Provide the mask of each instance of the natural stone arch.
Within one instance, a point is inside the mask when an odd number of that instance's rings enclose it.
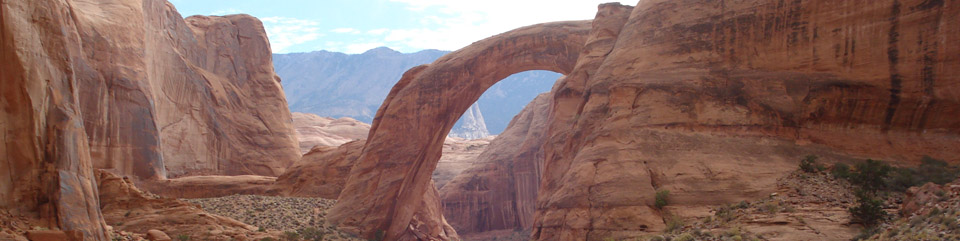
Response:
[[[476,42],[462,49],[444,56],[433,63],[409,69],[393,88],[378,111],[359,162],[354,166],[330,218],[341,227],[369,237],[383,231],[387,240],[430,237],[439,238],[450,235],[454,231],[442,219],[436,190],[431,183],[431,175],[437,165],[445,138],[459,117],[491,86],[512,74],[530,70],[548,70],[567,75],[572,71],[583,48],[591,28],[591,20],[538,24],[514,30]]]

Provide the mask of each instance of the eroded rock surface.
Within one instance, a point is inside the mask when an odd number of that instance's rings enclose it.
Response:
[[[9,170],[0,181],[0,207],[18,215],[25,214],[43,221],[41,227],[81,233],[85,240],[106,240],[105,228],[93,168],[102,168],[142,180],[155,180],[186,175],[237,175],[250,174],[277,176],[299,159],[295,136],[279,81],[273,71],[269,46],[261,22],[247,15],[182,18],[168,1],[160,0],[130,1],[111,0],[89,1],[52,0],[48,1],[2,1],[0,8],[2,41],[0,45],[2,96],[0,103],[0,130],[4,143],[0,148],[0,169]]]
[[[296,112],[291,114],[293,115],[293,124],[298,134],[298,139],[301,152],[305,155],[315,146],[337,147],[345,143],[357,140],[366,139],[369,133],[370,125],[348,117],[344,117],[336,119],[328,117],[321,117],[313,114]]]
[[[73,12],[82,27],[79,33],[83,46],[82,53],[92,74],[79,77],[80,97],[85,129],[90,139],[91,152],[97,168],[111,169],[143,179],[153,179],[194,175],[261,175],[276,176],[298,159],[295,136],[284,96],[272,65],[269,44],[260,21],[248,15],[234,15],[222,17],[193,16],[184,20],[170,3],[162,0],[138,1],[120,1],[109,0],[94,2],[80,1],[72,4]]]
[[[233,219],[205,212],[196,205],[175,199],[157,197],[141,191],[130,180],[105,171],[97,170],[99,193],[105,221],[117,230],[145,234],[154,229],[161,231],[166,234],[176,236],[185,236],[195,239],[259,240],[266,237],[277,238],[277,236],[262,232],[257,232],[258,228]]]
[[[670,190],[674,201],[666,208],[683,217],[708,215],[707,206],[756,199],[775,190],[776,180],[794,169],[803,156],[813,154],[828,162],[868,158],[915,164],[924,155],[960,163],[960,153],[954,151],[960,144],[960,78],[960,47],[952,43],[960,41],[960,19],[947,17],[960,14],[958,1],[891,0],[883,1],[679,1],[641,1],[636,8],[611,4],[602,5],[591,27],[559,34],[558,24],[546,24],[518,29],[474,43],[431,64],[411,69],[396,85],[378,113],[369,140],[331,216],[345,226],[356,226],[365,237],[377,230],[386,230],[387,237],[399,238],[414,232],[408,222],[419,207],[430,174],[438,158],[442,137],[452,126],[451,114],[462,113],[487,86],[517,69],[544,68],[568,75],[555,89],[544,151],[544,169],[533,222],[534,240],[595,240],[630,238],[663,230],[666,213],[653,207],[656,190]]]
[[[514,118],[502,134],[497,136],[470,167],[440,189],[444,210],[444,215],[452,226],[462,235],[499,230],[522,230],[531,228],[542,167],[543,155],[541,149],[551,102],[551,95],[544,93],[537,97]]]
[[[535,69],[544,69],[566,74],[572,69],[590,28],[590,21],[544,23],[519,29],[479,41],[468,47],[447,55],[429,65],[416,67],[408,71],[390,93],[375,118],[370,137],[339,198],[337,204],[331,212],[331,220],[343,227],[352,227],[365,237],[372,237],[379,229],[384,231],[387,239],[413,239],[418,234],[430,234],[432,238],[445,239],[455,238],[449,232],[439,232],[450,228],[446,225],[434,226],[419,224],[443,224],[442,216],[432,217],[418,216],[414,218],[415,214],[431,213],[439,203],[424,203],[425,194],[436,193],[436,188],[430,185],[430,177],[440,157],[443,142],[458,117],[449,113],[462,113],[479,98],[483,91],[498,81],[514,73]],[[437,101],[437,98],[449,98],[454,101]],[[469,76],[478,72],[482,76]]]

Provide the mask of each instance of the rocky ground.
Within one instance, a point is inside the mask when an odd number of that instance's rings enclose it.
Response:
[[[900,218],[880,226],[868,240],[960,240],[960,179],[950,183],[939,185],[929,183],[920,187],[914,187],[908,190],[903,207],[900,213]]]
[[[861,232],[862,226],[850,223],[849,207],[856,205],[856,199],[851,184],[845,180],[836,178],[826,173],[807,173],[797,171],[778,180],[778,191],[763,199],[750,201],[744,201],[714,208],[711,216],[696,219],[666,218],[668,228],[666,232],[660,235],[649,236],[644,240],[849,240]],[[890,213],[896,213],[903,194],[889,194],[883,207]]]
[[[282,197],[245,195],[233,195],[218,198],[186,199],[182,200],[199,205],[204,211],[232,218],[247,224],[253,225],[267,231],[275,230],[284,232],[284,237],[291,236],[296,232],[301,239],[305,230],[314,229],[324,236],[323,240],[364,240],[339,230],[326,221],[327,211],[335,204],[336,200],[317,198]]]

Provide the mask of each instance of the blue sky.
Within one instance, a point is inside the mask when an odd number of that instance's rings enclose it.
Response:
[[[376,47],[385,46],[403,52],[414,52],[425,49],[455,50],[481,39],[519,27],[544,22],[567,20],[591,19],[595,15],[598,4],[611,0],[392,0],[170,0],[184,17],[195,15],[220,15],[244,13],[260,18],[264,22],[274,53],[307,52],[321,50],[351,53],[360,53]],[[629,5],[636,5],[636,0],[620,2]]]

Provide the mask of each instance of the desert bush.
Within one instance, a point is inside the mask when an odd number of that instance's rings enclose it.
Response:
[[[862,190],[858,190],[856,194],[858,201],[858,205],[848,209],[852,217],[853,222],[862,224],[867,227],[871,228],[886,220],[889,215],[882,208],[883,203],[882,200],[876,198],[869,192]]]
[[[815,161],[819,158],[818,157],[813,155],[808,155],[802,160],[799,166],[802,171],[809,173],[815,173],[823,170],[826,168],[821,164],[819,164]]]
[[[310,227],[306,228],[300,229],[297,232],[303,240],[312,241],[320,241],[324,239],[325,233],[318,229]]]
[[[846,179],[850,178],[851,174],[850,173],[850,169],[849,165],[842,163],[836,163],[831,169],[831,175],[836,178],[841,179]]]
[[[660,190],[656,192],[655,197],[655,206],[657,209],[661,209],[669,204],[668,202],[669,200],[669,196],[668,198],[670,191],[668,190]]]
[[[869,159],[855,165],[855,171],[851,173],[850,182],[858,186],[863,190],[871,193],[872,194],[878,191],[885,189],[886,185],[886,179],[890,176],[890,172],[894,170],[891,166],[881,161]]]
[[[887,183],[890,190],[902,192],[913,186],[920,186],[928,182],[931,182],[942,185],[950,182],[956,179],[960,173],[960,168],[950,165],[944,161],[925,156],[918,167],[914,168],[895,168]]]
[[[190,236],[183,234],[181,234],[177,236],[177,239],[180,241],[186,241],[190,240]]]
[[[284,236],[283,236],[285,241],[297,241],[301,240],[301,239],[300,235],[296,232],[290,231],[286,231],[285,233],[284,231]]]
[[[669,233],[681,230],[685,225],[685,224],[681,218],[674,216],[671,217],[667,219],[666,228],[665,232]]]

